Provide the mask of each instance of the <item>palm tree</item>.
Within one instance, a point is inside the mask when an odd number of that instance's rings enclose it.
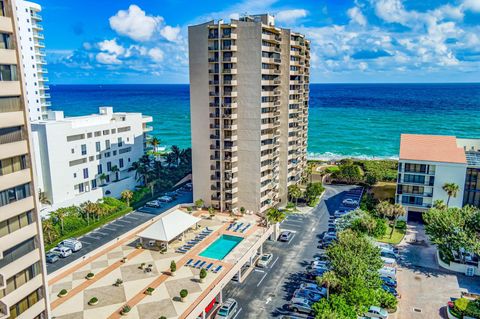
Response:
[[[154,194],[154,190],[155,186],[157,183],[157,181],[153,180],[149,182],[148,181],[147,185],[150,189],[151,195],[153,198]]]
[[[149,142],[147,143],[153,147],[153,151],[156,152],[157,152],[157,149],[160,144],[161,144],[161,140],[156,137],[152,137],[154,138],[151,138]]]
[[[321,277],[317,277],[316,280],[318,285],[321,286],[325,285],[327,289],[327,301],[329,298],[330,292],[330,288],[334,288],[338,286],[340,284],[339,279],[336,275],[334,271],[326,271]]]
[[[140,165],[140,163],[136,161],[137,162],[133,162],[131,166],[128,170],[129,171],[135,171],[135,179],[138,180],[139,171]]]
[[[442,210],[446,209],[447,207],[444,201],[439,199],[437,200],[435,200],[433,204],[433,207],[437,209]]]
[[[175,164],[178,165],[181,157],[182,152],[180,148],[178,146],[174,145],[172,146],[171,147],[171,153],[169,154],[173,154],[173,158],[175,159]]]
[[[64,221],[67,216],[68,212],[65,208],[59,208],[59,209],[51,213],[51,216],[57,221],[55,222],[60,224],[61,233],[63,234],[64,232]]]
[[[177,163],[177,158],[176,160],[175,153],[174,155],[171,151],[171,153],[168,153],[165,160],[167,164],[168,167],[170,167],[175,164]]]
[[[104,181],[107,179],[107,175],[104,173],[102,173],[99,177],[100,180],[102,185],[104,185]]]
[[[117,165],[115,165],[111,167],[111,172],[115,174],[115,181],[118,181],[119,177],[118,173],[119,173],[120,170],[119,169]]]
[[[89,220],[90,214],[95,215],[93,216],[97,215],[99,208],[97,203],[94,203],[90,201],[88,201],[83,204],[82,203],[82,208],[85,213],[86,213],[87,219],[87,224],[89,224]]]
[[[451,197],[456,197],[459,190],[459,186],[457,184],[453,183],[445,183],[442,187],[443,190],[447,193],[448,197],[446,205],[447,205],[448,208],[449,202]]]
[[[381,217],[389,216],[391,215],[392,205],[392,204],[387,201],[382,201],[376,205],[375,210],[377,214]]]
[[[281,211],[274,207],[273,207],[269,209],[266,214],[266,219],[268,223],[276,224],[282,222],[286,217],[285,213]]]
[[[46,219],[42,221],[42,226],[43,234],[46,236],[48,243],[52,243],[57,237],[57,232],[51,219]]]
[[[291,200],[295,199],[295,204],[297,207],[298,201],[298,197],[299,199],[302,195],[302,192],[300,188],[297,184],[293,184],[288,187],[288,195],[290,196]]]
[[[398,218],[405,215],[406,213],[406,211],[404,207],[400,204],[394,204],[393,206],[392,204],[392,209],[390,213],[390,217],[394,218],[392,219],[394,220],[392,229],[390,234],[390,238],[391,238],[396,227],[397,222]]]
[[[125,190],[121,192],[121,198],[126,201],[128,207],[129,205],[130,207],[130,200],[131,200],[133,196],[133,192],[130,190]]]

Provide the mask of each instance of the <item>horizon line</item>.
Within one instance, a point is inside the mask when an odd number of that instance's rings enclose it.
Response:
[[[320,82],[310,83],[310,85],[314,84],[315,85],[320,84],[325,85],[342,84],[355,85],[374,84],[378,85],[387,84],[480,84],[480,82],[470,82],[467,81],[463,82]],[[120,85],[188,85],[191,83],[51,83],[50,86],[61,85]]]

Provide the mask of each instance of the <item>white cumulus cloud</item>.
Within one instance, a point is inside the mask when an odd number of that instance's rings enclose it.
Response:
[[[298,19],[306,17],[308,15],[308,11],[303,9],[293,9],[291,10],[287,10],[279,11],[276,15],[275,17],[278,22],[291,23],[295,22]]]
[[[147,15],[141,8],[133,4],[129,6],[128,10],[119,10],[116,15],[112,16],[109,20],[111,28],[119,34],[127,36],[136,41],[147,41],[151,39],[156,29],[158,24],[162,23],[163,19],[162,17],[156,17]]]
[[[115,54],[111,54],[103,52],[101,52],[96,55],[96,61],[102,64],[121,64],[121,62]]]
[[[465,0],[463,4],[464,8],[468,10],[470,10],[476,12],[480,12],[480,0]]]
[[[122,54],[125,52],[125,48],[117,43],[116,39],[113,39],[109,40],[105,40],[98,43],[99,48],[101,51],[105,51],[112,54],[117,55],[117,56]]]
[[[347,14],[351,20],[351,22],[355,23],[359,25],[364,26],[367,24],[367,20],[366,18],[358,7],[351,7],[347,12]]]
[[[159,48],[153,48],[148,51],[148,55],[150,56],[153,61],[158,62],[162,62],[164,58],[164,54],[163,51]]]
[[[160,34],[166,39],[169,41],[174,42],[178,40],[179,39],[180,31],[181,31],[180,27],[176,27],[168,26],[169,25],[166,26],[160,30]]]

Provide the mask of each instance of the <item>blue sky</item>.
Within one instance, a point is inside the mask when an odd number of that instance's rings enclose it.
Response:
[[[200,23],[213,19],[228,19],[246,13],[252,14],[268,12],[275,15],[277,25],[294,29],[306,34],[312,43],[312,83],[394,82],[478,82],[480,78],[480,0],[354,0],[254,0],[232,1],[204,0],[200,1],[186,0],[85,0],[81,1],[65,0],[38,0],[43,7],[42,11],[50,81],[55,84],[66,83],[188,83],[188,63],[187,30],[188,25]]]

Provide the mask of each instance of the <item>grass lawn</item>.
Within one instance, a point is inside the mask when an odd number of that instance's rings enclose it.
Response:
[[[381,201],[386,200],[393,198],[394,198],[396,189],[396,183],[390,182],[379,182],[373,186],[372,187],[370,191],[373,194],[374,198],[375,198]]]
[[[395,244],[399,244],[405,235],[406,231],[405,229],[398,229],[397,227],[393,233],[391,239],[390,237],[390,233],[392,229],[391,225],[387,225],[387,229],[386,233],[387,234],[382,237],[378,238],[375,238],[380,242],[382,242],[397,245]]]

